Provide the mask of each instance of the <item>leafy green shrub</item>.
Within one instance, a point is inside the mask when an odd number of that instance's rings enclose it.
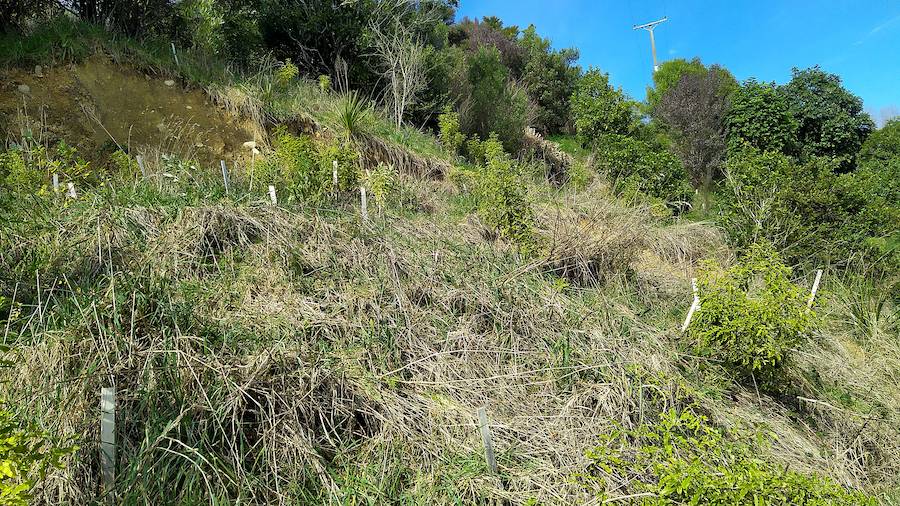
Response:
[[[647,143],[624,135],[607,135],[597,145],[598,167],[607,174],[610,179],[615,181],[620,189],[625,190],[639,191],[648,195],[662,199],[676,207],[681,203],[688,201],[693,192],[683,165],[677,156],[665,149],[655,149]]]
[[[90,164],[77,156],[77,150],[61,140],[51,149],[39,144],[34,143],[28,148],[17,146],[4,153],[0,153],[0,186],[19,192],[43,193],[47,190],[52,174],[58,174],[61,182],[66,181],[74,182],[78,186],[92,186],[102,181],[103,172],[93,170]]]
[[[275,74],[276,80],[280,86],[286,86],[299,76],[299,68],[288,58],[278,66]]]
[[[392,166],[380,164],[378,166],[361,174],[360,183],[368,189],[371,193],[374,201],[380,209],[395,202],[399,196],[399,182],[397,181],[396,172]]]
[[[110,161],[117,174],[127,177],[132,177],[140,175],[140,168],[135,158],[133,158],[122,150],[117,150],[110,155]]]
[[[318,82],[319,88],[322,93],[326,93],[331,90],[331,78],[327,75],[323,74],[318,76]]]
[[[580,78],[570,99],[570,107],[576,130],[583,143],[590,143],[604,136],[611,134],[626,134],[633,127],[635,106],[620,89],[615,88],[609,84],[608,74],[602,72],[598,69],[591,68]]]
[[[458,154],[465,140],[465,135],[460,131],[459,118],[458,113],[448,106],[438,117],[439,131],[439,138],[442,145],[449,151],[454,154]]]
[[[582,479],[583,483],[597,491],[601,501],[609,498],[604,475],[617,483],[628,483],[628,494],[643,495],[639,500],[644,505],[702,504],[717,505],[857,505],[876,506],[876,499],[858,491],[849,491],[828,478],[798,473],[760,458],[755,448],[711,426],[707,418],[688,409],[680,411],[672,410],[662,413],[658,421],[652,424],[643,424],[632,430],[618,429],[601,439],[601,444],[586,454],[591,463]]]
[[[863,144],[858,155],[860,163],[864,164],[872,162],[878,162],[887,163],[893,160],[900,159],[900,118],[895,118],[888,121],[879,129],[871,133]]]
[[[786,100],[778,91],[776,85],[763,83],[750,79],[744,83],[732,94],[728,113],[726,119],[728,144],[730,149],[741,148],[745,142],[762,151],[775,151],[791,154],[796,148],[798,123],[791,115]]]
[[[225,39],[222,27],[224,23],[224,10],[215,0],[187,0],[179,3],[177,8],[178,14],[182,21],[190,27],[186,32],[190,40],[191,45],[211,54],[215,54],[227,50],[225,46]]]
[[[798,124],[798,143],[802,159],[807,160],[820,156],[837,161],[842,171],[851,170],[855,164],[855,158],[867,136],[874,130],[874,123],[869,115],[863,110],[863,100],[843,87],[841,78],[837,75],[826,72],[816,66],[805,70],[793,69],[791,81],[779,88],[779,92],[784,98],[792,117],[796,119]]]
[[[76,447],[59,447],[49,440],[48,435],[32,428],[23,429],[19,423],[0,401],[0,506],[23,506],[29,503],[29,491],[34,485],[33,477],[36,474],[42,478],[51,467],[62,468],[61,459],[76,450]]]
[[[727,163],[723,197],[718,211],[720,223],[727,232],[732,243],[739,247],[744,247],[760,239],[770,241],[792,262],[805,262],[845,264],[854,257],[861,256],[888,269],[898,264],[900,236],[896,223],[900,214],[900,162],[871,162],[856,171],[841,175],[834,173],[838,161],[816,157],[801,165],[781,153],[762,152],[746,145],[743,150],[731,152]]]
[[[698,354],[715,358],[737,369],[739,373],[746,376],[755,375],[765,381],[775,380],[782,367],[790,358],[791,351],[801,340],[812,323],[812,313],[806,306],[806,301],[801,289],[790,281],[791,269],[784,264],[771,245],[758,243],[751,246],[747,255],[736,265],[728,269],[723,269],[713,262],[706,263],[700,273],[698,284],[700,306],[690,323],[688,334]]]
[[[254,178],[266,185],[286,186],[295,200],[318,202],[329,193],[351,189],[356,185],[358,176],[359,154],[349,142],[320,140],[316,141],[307,136],[298,136],[288,133],[283,129],[276,132],[274,143],[275,151],[264,160],[254,166]],[[338,188],[333,187],[333,167],[336,160],[338,171]]]
[[[25,191],[38,192],[46,188],[46,184],[43,173],[32,166],[26,164],[20,152],[15,150],[10,150],[0,154],[0,187],[8,189],[12,191],[21,192]]]
[[[478,170],[476,195],[479,213],[489,226],[496,228],[502,237],[513,242],[519,246],[520,250],[527,254],[534,245],[533,224],[533,213],[513,162],[504,150],[503,146],[496,135],[491,135],[488,140],[482,142],[479,150],[484,152],[485,162]]]
[[[319,169],[327,180],[326,186],[329,191],[335,190],[333,186],[333,162],[337,161],[338,183],[337,191],[344,191],[356,189],[359,172],[360,154],[352,143],[337,141],[322,140],[316,143],[318,165]]]

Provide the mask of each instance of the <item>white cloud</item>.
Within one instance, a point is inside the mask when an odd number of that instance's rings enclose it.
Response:
[[[900,22],[900,14],[874,27],[870,30],[860,39],[853,44],[856,45],[860,45],[867,41],[871,37],[899,22]]]

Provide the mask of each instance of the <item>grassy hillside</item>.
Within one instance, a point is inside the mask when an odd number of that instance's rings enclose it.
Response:
[[[147,48],[91,30],[72,39],[94,41],[74,50],[42,33],[2,59],[15,73],[40,62],[52,71],[100,55],[150,79],[173,78],[187,90],[201,91],[216,105],[255,127],[260,154],[246,150],[229,159],[230,183],[227,190],[218,166],[189,158],[191,142],[157,143],[135,138],[121,150],[85,143],[80,154],[91,161],[89,172],[76,172],[77,158],[34,153],[61,140],[50,128],[23,130],[11,122],[0,197],[0,322],[3,333],[3,408],[40,433],[40,446],[77,447],[33,486],[35,502],[86,504],[108,495],[125,504],[473,504],[682,503],[732,501],[741,492],[779,504],[900,504],[900,341],[896,308],[871,279],[845,272],[826,272],[801,340],[794,346],[776,387],[703,350],[680,326],[691,303],[691,278],[701,275],[705,260],[732,267],[737,258],[715,226],[661,215],[657,209],[613,196],[601,175],[553,185],[541,160],[517,160],[515,181],[531,220],[529,249],[502,236],[484,211],[481,171],[446,151],[432,135],[407,127],[398,129],[378,110],[349,121],[349,96],[280,72],[285,66],[271,61],[240,71],[181,55],[178,68],[165,57],[166,48]],[[98,400],[101,387],[117,388],[118,473],[114,490],[100,489]],[[475,410],[485,406],[499,471],[488,468]],[[815,272],[790,272],[797,299],[807,300]],[[341,160],[338,185],[332,185],[329,155]],[[367,189],[369,219],[361,217],[359,185]],[[63,191],[51,189],[50,173],[63,173]],[[65,182],[76,182],[77,198],[65,197]],[[278,204],[269,201],[268,184],[277,191]]]

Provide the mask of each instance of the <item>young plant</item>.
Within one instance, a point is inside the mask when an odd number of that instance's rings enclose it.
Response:
[[[751,246],[746,257],[731,269],[723,269],[714,263],[707,263],[699,276],[700,307],[688,327],[688,334],[698,354],[720,360],[733,367],[744,376],[754,375],[766,381],[776,379],[785,362],[789,361],[791,351],[801,342],[812,323],[813,314],[806,306],[807,294],[790,281],[791,270],[769,244],[758,243]]]
[[[288,58],[279,66],[275,74],[276,79],[279,85],[283,87],[291,83],[299,74],[299,68]]]
[[[448,105],[438,117],[439,129],[439,140],[446,150],[454,154],[458,154],[465,140],[465,135],[460,131],[459,114],[450,107]]]
[[[373,199],[377,206],[381,209],[395,201],[399,195],[399,186],[393,166],[383,164],[379,164],[378,166],[360,175],[361,183],[371,192]]]
[[[476,195],[479,213],[490,226],[496,228],[502,237],[515,243],[524,254],[530,252],[534,246],[533,221],[533,213],[513,162],[503,148],[502,144],[496,135],[492,135],[489,139],[480,144],[479,151],[484,153],[484,164],[478,170]]]
[[[345,142],[349,142],[357,137],[366,130],[371,119],[371,108],[369,103],[354,90],[344,96],[337,104],[337,116],[338,126],[343,132]]]
[[[60,447],[49,440],[48,435],[31,428],[23,428],[10,411],[0,402],[0,506],[23,506],[29,504],[30,492],[34,485],[36,476],[43,478],[51,467],[62,468],[62,458],[78,449],[74,446]]]

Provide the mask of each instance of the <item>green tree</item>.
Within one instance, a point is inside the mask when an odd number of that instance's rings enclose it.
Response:
[[[579,80],[570,99],[571,114],[578,134],[581,138],[583,143],[593,142],[605,135],[614,134],[625,134],[629,132],[634,121],[634,105],[622,91],[609,84],[609,75],[595,68],[590,68]]]
[[[725,117],[728,107],[728,97],[721,91],[726,88],[728,80],[724,74],[713,68],[702,74],[687,74],[676,84],[664,94],[654,110],[654,116],[669,128],[676,150],[688,171],[695,186],[702,190],[704,199],[704,208],[708,208],[711,186],[725,158]]]
[[[791,113],[798,122],[798,137],[801,156],[805,159],[817,156],[823,156],[836,160],[841,170],[845,171],[853,168],[857,153],[865,140],[874,128],[874,123],[867,113],[863,112],[863,103],[861,99],[844,88],[839,76],[825,72],[817,66],[804,70],[794,69],[791,81],[778,89],[786,101]]]
[[[705,66],[698,57],[690,61],[684,59],[679,58],[663,62],[653,74],[653,87],[647,87],[647,104],[650,110],[654,109],[663,95],[672,87],[676,85],[684,75],[691,74],[699,75],[708,72]]]
[[[550,40],[539,36],[533,24],[521,33],[519,42],[527,51],[527,59],[522,75],[522,81],[531,99],[537,107],[535,127],[548,132],[560,132],[569,120],[569,98],[574,90],[580,74],[580,68],[574,65],[579,54],[577,49],[571,48],[556,51],[552,50]]]
[[[762,151],[776,151],[791,154],[796,146],[797,124],[790,112],[787,103],[774,84],[761,83],[751,79],[744,83],[732,94],[729,111],[726,118],[728,146],[739,147],[746,143]]]
[[[499,50],[493,47],[484,46],[469,54],[465,60],[465,68],[456,73],[463,77],[457,87],[457,99],[460,106],[460,120],[462,129],[467,135],[475,134],[485,139],[495,132],[507,151],[514,152],[519,149],[527,122],[527,98],[523,90],[509,80],[509,71],[502,63]]]
[[[859,155],[859,161],[862,163],[877,162],[887,162],[900,159],[900,118],[895,118],[888,121],[879,129],[871,133],[862,146]]]
[[[647,89],[647,104],[648,112],[652,113],[664,95],[687,75],[703,75],[711,71],[719,75],[720,92],[723,96],[727,96],[737,89],[739,85],[731,73],[726,69],[718,65],[705,66],[698,57],[690,61],[683,59],[674,59],[662,63],[653,75],[654,86]]]

